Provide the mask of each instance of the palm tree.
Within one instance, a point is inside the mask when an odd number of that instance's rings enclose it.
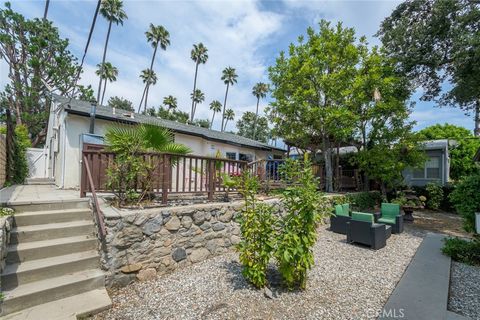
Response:
[[[205,99],[205,96],[203,92],[199,89],[195,89],[195,90],[191,95],[192,102],[194,102],[194,104],[191,115],[191,119],[190,122],[193,122],[193,118],[192,115],[195,113],[196,109],[198,103],[202,103]]]
[[[259,102],[261,98],[265,98],[269,88],[268,84],[262,82],[258,82],[252,89],[252,93],[257,99],[256,110],[253,128],[253,138],[255,141],[256,131],[256,127],[258,116]]]
[[[117,80],[118,73],[118,69],[115,67],[109,62],[105,62],[102,66],[102,64],[97,64],[98,70],[96,71],[96,75],[97,75],[104,81],[103,88],[102,96],[100,101],[100,105],[103,105],[104,98],[106,90],[107,80],[110,82],[113,82]]]
[[[217,113],[222,111],[222,103],[217,100],[213,100],[210,104],[210,111],[211,109],[213,113],[212,118],[210,125],[210,129],[212,128],[215,115]]]
[[[224,126],[222,131],[225,131],[227,124],[229,120],[232,121],[234,120],[235,114],[233,110],[234,109],[227,109],[225,112],[225,126]]]
[[[194,43],[193,48],[191,51],[191,58],[195,63],[195,69],[194,84],[192,94],[194,94],[196,90],[196,85],[199,63],[204,64],[207,62],[208,58],[208,53],[207,55],[208,49],[201,43],[197,44],[199,45],[195,44]],[[195,106],[196,104],[192,96],[192,105],[191,110],[190,121],[193,122],[194,116],[196,110]]]
[[[105,44],[104,48],[102,61],[101,65],[104,66],[106,58],[106,54],[112,25],[114,22],[117,26],[119,24],[123,25],[123,21],[128,18],[126,14],[123,9],[123,4],[122,0],[102,0],[101,4],[100,13],[109,23]],[[102,77],[99,77],[99,83],[97,95],[97,101],[100,101],[101,92],[102,84]],[[104,72],[100,72],[101,75]]]
[[[170,112],[171,109],[176,109],[177,107],[177,98],[171,95],[164,97],[163,102],[164,105],[167,106],[168,111]]]
[[[140,77],[142,79],[143,83],[145,83],[147,91],[145,97],[144,111],[146,111],[147,105],[147,101],[149,86],[151,85],[155,85],[157,81],[157,77],[155,73],[152,69],[144,69],[141,74]]]
[[[147,42],[151,42],[151,44],[154,49],[149,69],[153,72],[153,66],[155,59],[158,47],[164,50],[170,45],[169,33],[162,25],[155,26],[152,24],[150,24],[149,30],[145,32],[147,38]],[[139,106],[138,111],[139,112],[143,101],[148,99],[148,88],[151,84],[146,83],[142,96]]]
[[[229,87],[230,85],[234,86],[234,83],[237,83],[237,79],[238,75],[237,76],[235,68],[230,67],[226,67],[222,72],[222,76],[221,79],[226,85],[226,89],[224,102],[223,107],[222,120],[221,131],[224,131],[224,127],[225,115],[226,105]]]

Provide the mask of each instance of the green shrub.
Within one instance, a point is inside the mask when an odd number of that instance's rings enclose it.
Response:
[[[291,289],[297,286],[303,289],[306,287],[307,271],[314,265],[314,260],[312,248],[317,239],[317,226],[322,218],[331,214],[331,202],[317,191],[318,182],[313,173],[310,162],[306,160],[302,162],[289,159],[285,163],[281,168],[282,177],[291,184],[285,190],[282,196],[286,212],[285,216],[279,221],[279,232],[275,254],[283,280],[287,287]]]
[[[275,245],[275,230],[276,220],[273,207],[264,203],[259,203],[256,198],[259,186],[258,179],[246,171],[237,181],[237,186],[238,190],[243,196],[245,200],[245,204],[240,215],[238,217],[242,238],[241,242],[236,246],[239,253],[239,259],[243,266],[242,272],[247,280],[257,287],[264,287],[266,284],[266,273],[268,265],[273,253]]]
[[[376,191],[369,192],[362,192],[351,194],[347,194],[346,197],[348,201],[347,202],[351,203],[353,209],[363,211],[367,210],[371,210],[382,203],[383,198],[380,192]]]
[[[439,209],[442,202],[444,196],[442,187],[439,184],[435,183],[428,183],[425,188],[427,192],[427,194],[426,198],[427,198],[426,204],[427,208],[435,210]]]
[[[464,225],[464,229],[468,232],[475,232],[475,212],[480,212],[480,174],[476,174],[464,178],[459,182],[455,186],[453,191],[449,197],[454,206],[456,210],[463,218]]]
[[[472,265],[480,265],[480,240],[477,238],[471,241],[465,240],[458,238],[449,238],[444,240],[444,246],[441,251],[446,255],[450,256],[453,260]]]
[[[12,208],[4,207],[2,208],[0,208],[0,217],[12,215],[14,214],[14,210]]]
[[[28,128],[24,125],[17,125],[14,130],[14,137],[15,135],[14,144],[14,163],[13,174],[11,183],[18,184],[22,184],[28,176],[29,172],[27,158],[26,154],[27,148],[31,147],[31,143],[28,134]]]

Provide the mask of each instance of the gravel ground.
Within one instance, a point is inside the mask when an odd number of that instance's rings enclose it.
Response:
[[[452,261],[450,291],[448,307],[449,310],[474,319],[480,319],[480,267],[467,265],[462,263]]]
[[[319,239],[314,248],[315,265],[308,275],[307,290],[299,292],[289,292],[281,287],[278,276],[272,266],[269,277],[274,299],[265,298],[263,291],[252,288],[243,278],[237,254],[233,252],[222,255],[183,269],[149,282],[136,283],[112,292],[113,308],[95,316],[94,319],[282,319],[367,319],[376,317],[396,285],[417,249],[422,237],[405,232],[400,235],[392,235],[385,248],[375,251],[359,246],[347,244],[344,235],[335,234],[329,231],[324,226],[319,228]]]

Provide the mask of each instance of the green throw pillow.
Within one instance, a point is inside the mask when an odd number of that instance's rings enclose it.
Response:
[[[373,214],[367,213],[356,212],[352,212],[352,220],[369,222],[372,223],[374,222],[374,218]]]

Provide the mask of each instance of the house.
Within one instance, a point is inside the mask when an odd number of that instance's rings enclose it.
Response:
[[[443,139],[439,140],[433,140],[422,142],[422,149],[426,152],[427,159],[423,165],[417,168],[411,168],[404,170],[403,175],[406,184],[410,186],[424,186],[431,182],[436,182],[443,186],[449,182],[450,161],[449,154],[449,148],[456,144],[454,140]]]
[[[282,157],[286,150],[257,141],[226,132],[222,132],[130,112],[123,110],[115,110],[109,107],[101,106],[96,107],[94,134],[89,134],[90,122],[91,104],[87,102],[53,95],[53,102],[50,111],[47,134],[44,151],[45,159],[45,173],[46,177],[54,180],[56,185],[62,188],[79,188],[80,184],[82,150],[86,144],[103,144],[103,136],[109,126],[144,123],[154,123],[165,127],[173,131],[175,142],[184,144],[191,149],[193,155],[214,157],[219,154],[224,158],[235,160],[255,161],[256,160]]]

